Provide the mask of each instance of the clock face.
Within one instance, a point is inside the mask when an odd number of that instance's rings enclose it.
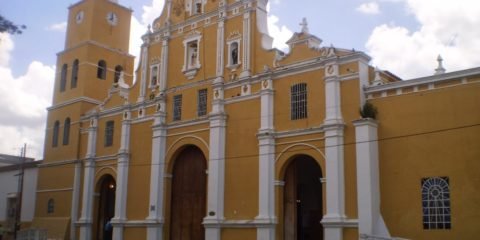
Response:
[[[116,14],[112,12],[110,12],[108,13],[106,18],[108,23],[113,26],[115,26],[118,22],[118,18]]]
[[[77,24],[80,24],[83,20],[84,16],[84,12],[83,11],[79,11],[76,15],[75,20]]]

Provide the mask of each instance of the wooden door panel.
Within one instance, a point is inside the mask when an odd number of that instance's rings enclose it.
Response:
[[[171,240],[204,240],[204,228],[202,224],[206,211],[206,162],[205,158],[200,150],[194,147],[188,147],[179,155],[174,164],[172,184],[171,221]]]

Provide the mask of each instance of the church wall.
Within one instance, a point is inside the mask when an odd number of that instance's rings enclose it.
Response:
[[[258,141],[256,135],[260,126],[260,121],[258,116],[260,111],[260,104],[258,100],[249,100],[226,105],[225,109],[228,114],[226,134],[225,175],[225,218],[229,220],[253,220],[258,214],[258,173],[259,169],[258,162]]]
[[[477,145],[480,140],[480,134],[478,107],[480,84],[472,84],[414,93],[401,96],[395,96],[371,100],[378,109],[380,126],[379,131],[380,177],[382,213],[392,235],[415,239],[475,239],[479,229],[470,223],[474,217],[480,215],[480,195],[477,190],[480,186],[480,178],[475,170],[479,168],[480,164],[477,159],[480,154],[480,150]],[[428,177],[449,177],[452,226],[451,230],[424,230],[422,224],[421,179]]]
[[[124,229],[124,239],[147,239],[146,235],[146,229],[142,227],[128,227]]]
[[[150,185],[151,158],[152,144],[152,131],[151,129],[152,121],[146,121],[144,122],[132,124],[131,128],[130,143],[130,160],[128,177],[127,214],[128,219],[135,220],[144,220],[148,215],[149,208],[148,204]]]
[[[252,239],[256,239],[256,229],[254,228],[245,228],[237,229],[239,228],[233,229],[226,228],[221,230],[221,239],[238,240]]]

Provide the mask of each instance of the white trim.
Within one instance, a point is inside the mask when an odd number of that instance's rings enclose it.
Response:
[[[305,143],[296,143],[298,144],[293,144],[283,149],[278,155],[275,160],[276,164],[278,161],[283,155],[286,152],[290,149],[294,147],[301,146],[306,146],[311,148],[316,151],[325,159],[326,159],[326,157],[324,153],[319,148],[314,145]]]
[[[50,189],[38,190],[35,192],[39,193],[43,193],[56,192],[71,191],[74,189],[72,188],[62,188],[58,189]]]
[[[54,110],[60,108],[77,103],[81,102],[85,102],[93,104],[98,105],[102,104],[102,102],[92,98],[86,97],[82,96],[84,97],[81,97],[70,99],[64,102],[59,103],[53,106],[48,107],[47,110],[48,111]]]
[[[209,146],[206,141],[202,138],[194,135],[186,135],[188,136],[181,137],[177,139],[171,144],[170,145],[166,152],[166,155],[168,155],[173,148],[174,148],[176,144],[184,139],[191,138],[199,140],[200,142],[204,144],[205,147],[209,150],[210,150]]]

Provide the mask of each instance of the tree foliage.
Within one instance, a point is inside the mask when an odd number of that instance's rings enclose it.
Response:
[[[0,15],[0,33],[2,33],[6,32],[13,35],[14,34],[22,34],[23,30],[27,28],[26,27],[25,25],[19,25],[15,24],[7,19]]]

